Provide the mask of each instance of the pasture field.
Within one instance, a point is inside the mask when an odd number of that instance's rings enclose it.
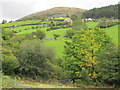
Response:
[[[4,27],[9,26],[13,26],[13,25],[17,26],[27,24],[32,24],[41,22],[41,20],[26,20],[28,21],[23,21],[15,22],[4,24],[1,25]]]
[[[22,26],[9,29],[11,30],[15,30],[15,31],[19,30],[30,29],[34,27],[34,28],[38,27],[42,27],[42,25],[30,25],[28,26]]]
[[[57,38],[61,40],[66,38],[64,37],[67,30],[71,29],[69,28],[62,28],[64,29],[59,29],[48,31],[46,31],[46,37],[50,38],[54,38],[53,34],[59,34],[61,36]]]
[[[56,58],[60,58],[65,54],[63,53],[64,51],[65,40],[66,41],[65,39],[67,38],[64,37],[67,30],[71,29],[71,27],[69,28],[65,28],[57,29],[49,31],[46,31],[47,27],[48,29],[49,27],[48,25],[44,25],[44,27],[41,25],[30,25],[26,26],[22,26],[8,29],[9,30],[13,30],[19,32],[15,34],[17,35],[24,34],[33,33],[31,32],[36,32],[36,31],[41,29],[42,30],[45,32],[46,36],[46,38],[54,38],[53,34],[58,34],[61,36],[56,39],[58,40],[47,40],[45,41],[45,45],[50,46],[54,48],[56,53]],[[115,43],[118,43],[118,25],[117,25],[104,29],[113,40]],[[6,26],[17,25],[15,26],[19,25],[28,24],[32,24],[40,22],[40,20],[31,20],[27,21],[15,22],[6,24],[2,24],[2,26]],[[88,27],[89,28],[93,28],[100,22],[88,22],[86,23]],[[45,24],[52,22],[50,21],[44,21],[41,23],[47,23]],[[52,21],[55,23],[59,23],[63,21],[61,21]],[[33,28],[34,26],[34,30]],[[36,28],[37,27],[39,28]],[[25,30],[26,29],[28,30]]]
[[[45,45],[50,47],[53,48],[54,51],[56,55],[55,54],[55,58],[59,58],[58,59],[63,57],[64,55],[64,51],[65,41],[67,40],[48,40],[44,41],[44,43]]]
[[[33,33],[31,32],[36,32],[38,30],[36,29],[32,30],[34,29],[30,29],[28,30],[24,30],[18,33],[15,34],[17,35],[24,34]]]
[[[86,23],[88,27],[89,28],[93,28],[100,22],[88,22]]]
[[[45,41],[45,45],[50,46],[54,48],[56,53],[56,58],[61,58],[64,54],[63,55],[65,42],[65,37],[64,37],[67,30],[72,29],[70,28],[65,28],[57,29],[49,31],[46,31],[47,28],[50,28],[46,26],[48,25],[44,26],[46,27],[42,27],[42,25],[27,25],[29,26],[24,26],[16,27],[9,30],[13,30],[19,32],[15,34],[17,35],[24,34],[35,32],[39,29],[43,30],[44,32],[45,30],[46,37],[47,38],[54,38],[53,34],[58,34],[61,36],[57,38],[59,40],[49,40]],[[116,44],[118,41],[118,25],[104,29],[110,36],[112,39],[113,37],[113,40]],[[14,23],[3,24],[3,26],[16,25],[31,24],[37,23],[41,21],[39,20],[28,20],[30,21],[26,21],[16,22],[15,23],[13,22]],[[93,28],[100,22],[88,22],[86,23],[88,27],[89,28]],[[41,27],[43,28],[32,29],[32,27],[38,27],[36,26]],[[50,23],[50,21],[45,21],[42,23]],[[60,21],[53,21],[57,23],[60,22],[62,21]],[[24,30],[27,29],[29,30]]]
[[[120,25],[116,25],[105,29],[105,31],[109,34],[107,35],[111,35],[110,36],[113,40],[113,42],[118,43],[118,37],[119,39],[118,32],[118,28]]]
[[[51,46],[55,49],[56,54],[56,58],[60,58],[65,55],[64,54],[63,52],[64,52],[65,41],[67,40],[62,40],[63,37],[64,39],[65,31],[64,29],[61,29],[60,32],[57,30],[50,31],[46,33],[46,37],[53,38],[53,34],[55,33],[61,35],[63,35],[59,37],[58,40],[54,40],[46,41],[45,42],[46,45]],[[118,43],[118,25],[117,25],[104,29],[113,40],[114,43]],[[91,25],[92,28],[93,26],[93,22],[92,24],[90,23],[89,22],[89,27]],[[71,28],[67,28],[68,30]]]
[[[48,27],[43,27],[45,28],[41,28],[33,29],[23,30],[20,32],[16,33],[16,35],[24,34],[33,33],[31,32],[36,32],[38,30],[43,30],[45,32],[47,28],[50,28]]]

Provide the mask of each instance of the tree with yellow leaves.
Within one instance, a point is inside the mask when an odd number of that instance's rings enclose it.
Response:
[[[78,31],[76,35],[72,37],[72,42],[66,42],[65,51],[65,59],[64,66],[66,67],[64,67],[69,78],[71,78],[74,83],[76,79],[87,80],[93,80],[94,82],[95,78],[96,80],[97,74],[94,69],[95,67],[99,62],[98,63],[96,59],[97,53],[95,52],[98,52],[103,48],[110,43],[111,43],[111,41],[110,37],[106,34],[104,30],[97,28],[93,28],[95,29],[87,30],[86,31],[84,30]]]

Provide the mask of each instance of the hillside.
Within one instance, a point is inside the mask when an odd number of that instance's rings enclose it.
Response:
[[[104,18],[102,17],[111,18],[118,18],[118,4],[114,5],[105,6],[100,8],[94,8],[90,10],[84,12],[83,15],[87,18]]]
[[[105,84],[99,83],[93,81],[93,82],[89,80],[90,83],[87,83],[87,81],[83,79],[76,79],[74,84],[73,85],[72,77],[68,78],[67,69],[63,68],[63,64],[65,66],[70,65],[66,58],[67,54],[66,53],[66,49],[67,45],[66,41],[74,43],[77,43],[71,40],[73,40],[73,39],[66,37],[66,33],[72,29],[72,27],[73,23],[66,23],[60,20],[62,19],[63,21],[66,17],[63,18],[56,18],[55,17],[53,21],[50,21],[53,19],[43,20],[28,20],[24,21],[14,22],[3,24],[1,24],[2,28],[3,28],[2,35],[2,43],[3,67],[3,72],[6,73],[1,76],[5,79],[2,81],[4,89],[5,88],[11,87],[34,88],[83,88],[90,85],[90,88],[98,86],[103,87],[103,86],[112,87],[112,85],[110,86],[106,82]],[[80,51],[81,47],[83,46],[83,50],[85,45],[86,47],[85,51],[90,53],[89,55],[91,55],[90,50],[95,50],[100,48],[97,48],[98,44],[95,43],[100,40],[102,41],[106,40],[106,37],[105,37],[101,39],[105,34],[101,32],[103,30],[112,38],[114,43],[117,44],[118,38],[118,25],[116,25],[109,27],[99,29],[94,29],[100,22],[101,21],[96,22],[86,21],[87,27],[90,30],[83,31],[79,31],[87,34],[83,35],[79,34],[80,38],[82,35],[83,37],[76,40],[76,41],[81,39],[81,41],[78,41],[80,44],[74,44],[76,45],[73,51],[75,51],[79,45],[80,47],[79,51]],[[80,58],[79,60],[75,59],[75,60],[71,58],[73,66],[74,65],[79,65]],[[111,58],[113,54],[115,58],[117,60],[114,54],[113,53],[114,53],[114,50],[111,50],[112,53],[107,56]],[[15,74],[18,78],[13,78],[7,76],[11,75],[12,77],[12,73],[16,73]],[[92,46],[93,49],[91,49],[91,43],[92,42],[97,45],[93,46],[95,47]],[[113,63],[114,58],[108,60]],[[106,64],[107,61],[103,64],[111,67],[111,65]],[[101,60],[107,60],[107,57],[106,55],[106,58],[100,59]],[[97,30],[101,30],[101,31],[97,33],[93,33],[98,31]],[[55,39],[55,34],[59,36]],[[80,45],[83,40],[84,41],[83,45],[81,45]],[[94,61],[88,58],[89,59],[84,59],[87,61],[89,60]],[[43,36],[43,38],[42,39],[38,36]],[[90,47],[86,46],[86,42],[88,46],[89,44],[90,46]],[[86,77],[83,73],[82,77]],[[96,42],[93,42],[93,39],[96,40]],[[20,80],[19,77],[20,73],[21,75]],[[93,38],[94,35],[97,38]],[[74,57],[74,54],[70,55]],[[66,72],[62,71],[64,70],[62,69],[66,70]],[[105,70],[109,72],[111,73],[109,70]],[[80,52],[77,51],[77,53],[82,53]],[[104,56],[104,52],[103,51],[101,54],[103,53]],[[106,73],[101,71],[100,71],[102,73]],[[104,74],[108,76],[110,75],[106,74]],[[78,67],[78,69],[80,68],[82,67]],[[117,51],[116,48],[115,51]],[[117,73],[112,73],[115,74]]]
[[[66,17],[67,15],[71,16],[72,15],[76,15],[80,16],[84,11],[87,11],[84,9],[69,7],[56,7],[51,9],[50,9],[38,12],[31,14],[20,19],[18,20],[22,20],[35,19],[40,19],[42,17],[46,17],[44,16],[49,17]]]

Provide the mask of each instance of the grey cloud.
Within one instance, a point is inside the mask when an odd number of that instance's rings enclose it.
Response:
[[[22,17],[27,15],[33,12],[32,8],[33,4],[31,3],[27,3],[13,2],[1,2],[0,4],[1,8],[1,12],[0,10],[1,14],[1,16],[4,18],[10,18],[14,19]]]

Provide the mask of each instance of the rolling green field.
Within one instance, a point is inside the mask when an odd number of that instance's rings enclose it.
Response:
[[[32,24],[41,22],[41,20],[29,20],[25,21],[22,21],[9,23],[5,24],[2,24],[3,27],[15,25],[16,26],[27,24]]]
[[[111,35],[110,36],[113,40],[113,42],[118,43],[118,37],[119,39],[118,34],[118,26],[120,25],[116,25],[105,29],[105,31],[109,34],[107,35]]]
[[[38,29],[33,29],[35,30],[31,29],[29,30],[25,30],[21,32],[17,33],[15,34],[17,35],[24,34],[33,33],[31,32],[36,32],[37,30]]]
[[[56,54],[55,57],[56,58],[62,58],[64,54],[63,52],[64,52],[65,41],[67,40],[47,40],[43,43],[47,46],[51,46],[49,47],[53,48],[53,51],[54,49],[56,53],[54,54]]]
[[[60,39],[60,40],[66,38],[64,37],[66,32],[66,31],[70,29],[71,28],[65,28],[63,29],[58,29],[50,31],[46,31],[46,37],[50,38],[54,38],[53,34],[59,34],[61,36],[57,38]]]
[[[67,30],[72,29],[70,28],[65,28],[57,29],[49,31],[46,31],[47,28],[50,28],[46,25],[44,25],[44,27],[41,25],[30,25],[26,26],[23,26],[12,28],[7,29],[9,30],[13,30],[19,32],[15,34],[17,35],[24,34],[35,32],[38,30],[40,30],[40,29],[44,31],[46,35],[46,38],[54,38],[53,34],[58,34],[61,36],[56,39],[58,40],[47,40],[45,41],[45,45],[50,46],[54,48],[56,53],[56,58],[60,58],[64,55],[63,51],[64,53],[64,47],[65,43],[63,43],[67,40],[65,40],[66,38],[64,37]],[[117,25],[104,29],[113,40],[115,43],[118,43],[118,25]],[[31,20],[27,21],[15,22],[6,24],[2,24],[3,27],[8,26],[15,25],[15,26],[19,25],[30,24],[38,23],[41,21],[39,20]],[[88,22],[86,23],[88,27],[89,28],[93,28],[100,22]],[[50,23],[50,21],[44,21],[41,23]],[[54,23],[58,23],[63,21],[54,21]],[[38,27],[40,28],[35,28]],[[34,30],[33,28],[34,26]],[[26,29],[28,30],[25,30]]]
[[[92,28],[96,26],[99,22],[88,22],[86,23],[88,27],[88,28]]]
[[[63,51],[64,53],[64,47],[65,43],[63,42],[66,40],[54,40],[50,41],[45,41],[45,44],[49,46],[51,46],[55,49],[56,53],[56,58],[60,58],[64,55]],[[114,26],[104,29],[108,34],[109,36],[110,34],[110,36],[113,40],[114,43],[118,43],[118,25],[117,25],[115,26]],[[53,38],[51,37],[53,37],[53,33],[56,32],[60,34],[64,34],[63,35],[65,34],[65,30],[64,29],[60,31],[53,30],[55,31],[47,32],[46,38],[47,37]],[[59,38],[57,39],[60,39],[65,38],[62,36]],[[90,27],[94,27],[93,24],[93,22],[92,24],[90,23],[88,24],[91,24],[92,26]]]

